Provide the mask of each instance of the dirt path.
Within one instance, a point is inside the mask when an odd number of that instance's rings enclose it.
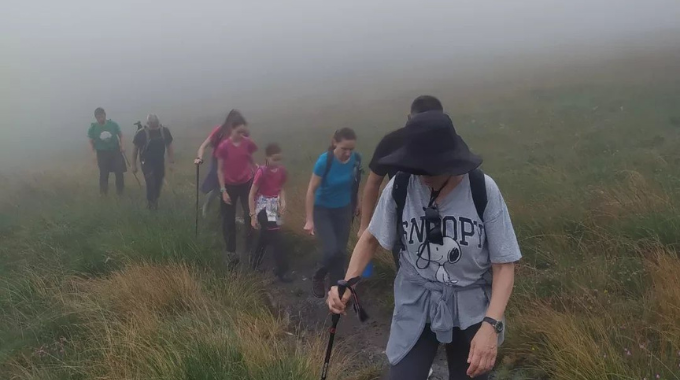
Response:
[[[336,344],[352,350],[356,355],[355,365],[357,369],[376,368],[376,379],[386,379],[388,362],[384,352],[388,340],[392,311],[391,296],[391,286],[387,280],[370,279],[359,285],[358,289],[362,304],[370,316],[368,321],[361,323],[352,311],[345,317],[341,318],[336,335]],[[268,275],[268,296],[273,307],[290,320],[291,325],[297,326],[307,333],[326,337],[331,323],[331,316],[323,299],[313,297],[311,290],[311,277],[315,270],[317,259],[315,246],[309,241],[296,237],[288,239],[288,245],[294,247],[290,251],[291,276],[295,279],[292,283],[286,284],[276,281],[272,275]],[[433,366],[434,372],[429,380],[443,380],[447,378],[446,363],[441,351]],[[262,270],[269,274],[274,265],[269,252],[262,265]]]
[[[270,274],[274,266],[269,251],[266,255],[261,267],[267,276],[267,293],[273,307],[280,312],[283,317],[289,319],[291,326],[297,326],[305,333],[327,337],[331,321],[331,317],[324,299],[315,298],[312,294],[311,276],[316,268],[315,250],[310,242],[288,240],[293,246],[289,259],[291,268],[290,275],[295,280],[291,283],[285,284],[275,280],[274,276]],[[384,352],[389,331],[389,322],[391,318],[391,311],[375,302],[376,292],[361,290],[360,294],[362,302],[370,316],[368,321],[361,323],[353,312],[341,318],[336,335],[336,345],[351,348],[357,355],[356,368],[367,368],[371,366],[385,367],[387,362]],[[366,283],[363,288],[369,287],[370,283]]]

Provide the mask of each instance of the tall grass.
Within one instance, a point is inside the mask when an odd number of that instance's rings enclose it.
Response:
[[[0,375],[5,379],[317,379],[322,364],[323,336],[307,336],[275,315],[267,306],[264,280],[254,273],[227,270],[221,266],[219,238],[206,226],[199,239],[193,237],[193,218],[189,183],[184,184],[179,176],[166,188],[160,212],[153,214],[144,209],[141,192],[130,187],[127,196],[100,198],[87,179],[94,178],[93,171],[84,170],[73,177],[55,178],[46,187],[30,180],[19,184],[21,193],[10,190],[4,196],[3,215],[16,221],[3,230],[3,244],[0,250]],[[346,356],[339,354],[334,357],[334,370],[342,369]],[[342,378],[337,371],[331,374],[334,378]]]
[[[680,238],[680,183],[677,114],[680,105],[678,73],[674,72],[667,83],[641,84],[573,84],[532,90],[492,99],[464,109],[449,108],[455,124],[472,149],[485,157],[484,169],[499,185],[509,206],[524,257],[518,269],[516,288],[508,310],[508,334],[497,376],[501,378],[606,379],[680,378],[680,352],[677,345],[680,322],[677,293]],[[385,253],[379,257],[379,275],[389,280],[393,272],[390,256]],[[309,158],[305,168],[296,167],[301,187],[305,182],[312,164]],[[374,125],[382,125],[381,119],[361,121],[371,136]],[[369,154],[375,140],[359,144],[365,155]],[[306,137],[320,145],[325,139],[321,132]],[[301,153],[294,152],[296,165],[303,165]]]

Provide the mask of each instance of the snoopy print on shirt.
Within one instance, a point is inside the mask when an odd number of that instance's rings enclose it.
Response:
[[[401,236],[397,235],[396,220],[396,203],[392,196],[393,179],[384,190],[368,229],[384,248],[391,249],[398,239],[403,243],[405,249],[401,252],[401,260],[407,260],[423,278],[452,286],[469,286],[489,274],[492,263],[514,262],[522,258],[506,205],[496,184],[489,176],[485,178],[488,202],[482,219],[477,213],[471,194],[469,178],[467,174],[455,189],[438,201],[437,205],[442,229],[443,245],[427,242],[427,224],[425,218],[425,211],[430,199],[431,189],[424,185],[418,176],[411,176],[402,218]]]
[[[436,266],[436,270],[435,277],[437,281],[450,285],[458,284],[458,280],[451,278],[447,269],[447,265],[452,266],[456,264],[461,258],[461,250],[459,245],[452,237],[444,237],[442,245],[427,243],[422,243],[419,248],[416,260],[416,268],[420,268],[421,264],[425,269],[433,265]]]

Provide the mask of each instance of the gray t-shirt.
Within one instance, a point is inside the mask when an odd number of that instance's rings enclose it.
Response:
[[[506,205],[496,184],[489,176],[485,178],[488,202],[484,214],[484,222],[479,218],[472,197],[469,178],[466,174],[458,186],[438,203],[438,207],[442,223],[444,241],[443,245],[430,244],[429,250],[424,246],[426,237],[425,211],[430,199],[431,189],[425,186],[417,175],[410,177],[403,216],[403,236],[397,236],[396,221],[396,203],[392,196],[393,178],[384,190],[368,229],[384,249],[392,249],[398,237],[405,247],[400,256],[401,268],[395,281],[395,309],[387,353],[391,363],[395,364],[408,353],[419,337],[425,323],[431,323],[431,327],[443,344],[451,341],[451,328],[456,327],[464,329],[481,321],[485,315],[491,292],[491,264],[515,262],[522,258]]]

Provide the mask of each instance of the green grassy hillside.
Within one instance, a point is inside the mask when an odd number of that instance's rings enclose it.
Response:
[[[510,209],[524,256],[517,274],[516,289],[508,310],[509,331],[496,378],[605,379],[680,379],[680,265],[679,253],[680,228],[680,74],[671,70],[662,80],[593,82],[583,80],[537,88],[526,87],[466,97],[453,88],[440,95],[469,146],[485,158],[484,170],[498,182]],[[288,327],[267,308],[261,279],[221,269],[219,254],[222,248],[216,224],[203,227],[200,240],[193,237],[193,147],[178,141],[180,163],[165,190],[158,214],[147,213],[142,194],[128,174],[128,194],[122,199],[97,197],[95,170],[87,164],[49,165],[41,171],[6,176],[0,198],[0,377],[15,379],[317,379],[324,336],[307,337]],[[359,148],[367,158],[380,137],[387,131],[404,125],[410,94],[388,100],[356,103],[342,98],[335,107],[254,117],[253,134],[261,146],[271,141],[281,142],[292,177],[289,229],[299,231],[302,225],[302,198],[313,160],[323,151],[333,130],[341,126],[354,126],[361,138]],[[343,368],[344,355],[337,356],[333,369]],[[379,270],[388,277],[391,269],[384,263]],[[360,375],[335,372],[337,379]],[[196,142],[204,133],[192,132]]]

